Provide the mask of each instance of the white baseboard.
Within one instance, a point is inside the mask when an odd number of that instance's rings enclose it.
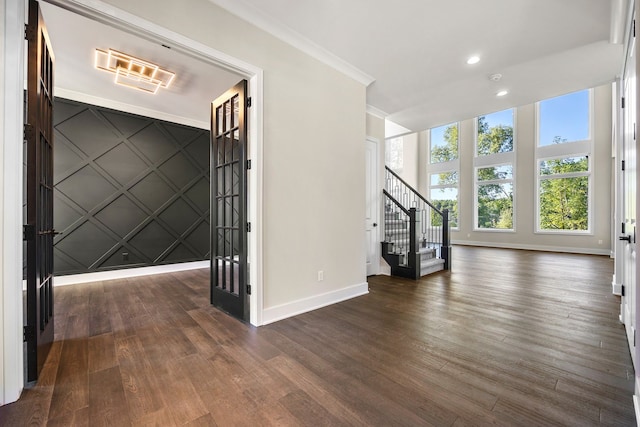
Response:
[[[634,394],[633,397],[633,402],[635,411],[636,419],[636,425],[640,425],[640,404],[639,399],[637,394]]]
[[[97,272],[62,276],[54,276],[54,286],[63,286],[75,284],[102,281],[143,276],[196,269],[205,268],[209,268],[210,264],[209,260],[199,261],[153,266]]]
[[[621,296],[622,294],[622,285],[621,283],[617,283],[616,275],[614,274],[613,276],[611,286],[612,284],[612,292],[614,295]]]
[[[484,242],[476,241],[452,240],[452,245],[489,247],[498,248],[515,249],[539,251],[552,252],[600,255],[610,255],[610,249],[601,249],[577,247],[568,247],[550,246],[506,243]]]
[[[263,320],[262,324],[265,325],[297,315],[314,310],[349,299],[363,295],[368,294],[368,283],[365,282],[334,291],[329,292],[302,299],[288,303],[263,309]]]

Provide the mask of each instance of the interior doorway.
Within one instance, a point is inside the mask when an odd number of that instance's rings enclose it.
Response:
[[[188,56],[197,58],[215,67],[229,70],[249,80],[249,95],[253,101],[253,107],[247,117],[249,125],[249,138],[248,156],[252,161],[252,173],[247,181],[250,189],[248,217],[254,228],[249,237],[249,251],[248,255],[253,291],[250,299],[251,315],[250,322],[255,325],[262,324],[262,268],[261,239],[262,211],[261,207],[262,193],[260,183],[262,171],[262,96],[263,90],[262,69],[222,53],[208,46],[187,38],[143,19],[117,10],[112,6],[101,1],[77,0],[53,0],[46,2],[55,5],[80,16],[120,29],[127,29],[128,36],[133,35],[155,41],[163,48],[172,47],[176,51]],[[2,350],[6,366],[23,367],[21,352],[14,349],[22,349],[22,334],[6,334]],[[16,324],[22,324],[22,291],[5,294],[7,298],[2,301],[4,313],[8,313]],[[22,374],[16,373],[3,390],[3,396],[8,396],[7,403],[16,399],[24,381]],[[22,210],[22,196],[5,200],[5,210],[18,212]],[[19,148],[8,153],[15,158],[5,158],[5,162],[22,164],[22,154]],[[5,247],[11,246],[20,247],[22,243],[21,234],[16,233],[5,243]],[[6,56],[21,57],[23,48],[16,42]],[[10,275],[18,277],[22,276],[22,261],[15,263]],[[22,135],[22,125],[16,122],[16,129],[11,130],[14,135]],[[17,13],[15,26],[23,28],[22,15]],[[16,99],[22,99],[23,95],[16,93]],[[22,75],[23,71],[18,70],[16,75]],[[120,103],[122,107],[132,104]],[[9,325],[2,323],[5,330]],[[204,110],[208,115],[208,106]]]

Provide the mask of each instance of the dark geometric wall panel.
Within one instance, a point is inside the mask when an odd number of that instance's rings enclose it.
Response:
[[[55,102],[54,115],[55,142],[54,149],[54,218],[56,230],[64,233],[56,237],[54,247],[55,274],[60,275],[209,259],[209,135],[208,131],[58,98]]]

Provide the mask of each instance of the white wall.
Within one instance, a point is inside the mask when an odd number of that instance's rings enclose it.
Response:
[[[180,2],[146,0],[133,2],[126,0],[106,0],[110,4],[259,67],[264,70],[264,114],[263,241],[264,269],[263,284],[264,321],[268,322],[337,299],[354,292],[366,291],[364,229],[364,142],[366,135],[365,112],[366,94],[364,86],[205,0],[187,0]],[[317,272],[324,271],[324,280],[318,283]]]

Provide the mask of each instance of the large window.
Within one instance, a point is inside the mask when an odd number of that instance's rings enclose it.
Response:
[[[476,155],[474,160],[475,170],[475,228],[479,230],[514,230],[513,216],[514,208],[514,111],[510,109],[486,115],[477,118]]]
[[[458,228],[458,175],[457,171],[447,171],[445,172],[430,174],[430,202],[441,211],[447,209],[449,213],[449,223],[452,228]],[[442,219],[434,213],[431,219],[432,225],[441,225]]]
[[[590,113],[589,90],[585,90],[546,100],[539,102],[539,139],[538,144],[541,146],[577,141],[585,141],[590,139]]]
[[[589,155],[592,149],[591,130],[591,90],[586,90],[538,102],[538,144],[536,162],[538,188],[537,209],[537,232],[587,233],[590,231],[591,181],[591,169]]]
[[[439,210],[448,209],[450,225],[454,229],[458,228],[459,213],[458,208],[458,193],[459,171],[458,148],[458,123],[450,124],[431,129],[429,133],[429,163],[427,168],[429,179],[429,199]],[[430,220],[435,225],[441,225],[441,218],[434,215]]]
[[[402,137],[396,137],[385,140],[385,165],[387,166],[395,172],[401,174],[403,170],[404,162],[404,146]]]
[[[431,129],[430,134],[430,163],[439,163],[452,161],[458,159],[458,123],[451,124]]]

